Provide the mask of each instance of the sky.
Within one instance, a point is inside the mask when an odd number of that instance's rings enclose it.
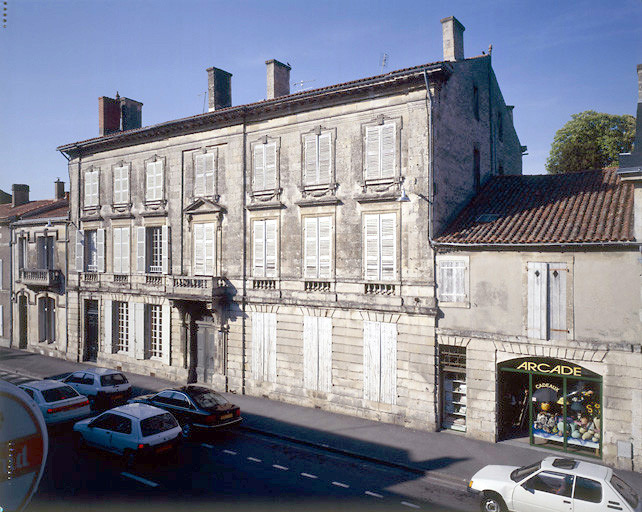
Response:
[[[637,102],[636,64],[642,63],[642,0],[537,0],[407,0],[252,1],[160,0],[0,0],[0,8],[6,2],[6,22],[0,29],[0,189],[10,193],[12,183],[28,183],[32,199],[52,198],[57,177],[69,184],[66,161],[55,147],[98,136],[98,97],[120,95],[143,102],[143,126],[202,113],[207,85],[206,68],[216,66],[232,73],[232,105],[261,101],[266,95],[266,60],[274,58],[292,65],[291,79],[293,92],[380,74],[382,54],[388,55],[384,72],[442,60],[441,18],[453,15],[466,27],[464,35],[465,58],[479,55],[492,44],[492,64],[506,103],[515,106],[514,123],[521,143],[529,148],[523,159],[524,174],[545,173],[545,164],[555,132],[575,113],[590,109],[613,114],[635,114]]]

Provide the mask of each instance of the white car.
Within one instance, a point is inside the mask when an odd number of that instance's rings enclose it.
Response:
[[[469,483],[469,491],[481,495],[481,510],[485,512],[505,512],[509,510],[516,512],[600,512],[610,510],[628,512],[642,512],[642,503],[636,492],[627,484],[613,473],[613,469],[600,465],[568,458],[550,456],[535,464],[523,467],[492,465],[484,467],[474,475]]]
[[[81,447],[86,444],[124,456],[129,465],[140,457],[176,451],[179,443],[182,430],[178,423],[171,413],[150,405],[136,403],[120,406],[105,412],[96,417],[83,420],[76,423],[73,428],[77,447]]]
[[[50,380],[41,380],[26,383],[18,386],[28,394],[34,401],[41,411],[45,420],[48,425],[76,420],[90,415],[90,404],[87,397],[79,394],[70,386],[58,381]]]
[[[91,368],[83,370],[76,371],[62,380],[81,394],[86,395],[97,407],[104,407],[116,405],[120,403],[126,403],[130,397],[132,392],[131,386],[124,374],[115,370],[104,368]]]

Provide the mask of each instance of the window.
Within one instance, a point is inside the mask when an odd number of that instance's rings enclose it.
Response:
[[[268,191],[272,191],[277,188],[276,149],[276,142],[262,144],[255,144],[253,154],[253,192]]]
[[[113,302],[113,315],[114,328],[112,340],[114,352],[129,352],[130,325],[130,320],[129,303],[118,301]]]
[[[438,298],[441,303],[463,303],[468,304],[468,256],[463,257],[450,257],[442,259],[438,259]]]
[[[38,301],[39,331],[39,342],[46,342],[51,343],[55,341],[55,302],[53,298],[47,297],[40,297]]]
[[[476,148],[474,148],[473,155],[473,163],[474,185],[474,191],[476,194],[479,190],[481,182],[480,154],[479,150]]]
[[[216,253],[215,240],[215,235],[216,231],[214,223],[203,223],[199,224],[193,224],[193,251],[194,265],[193,269],[194,275],[203,275],[210,276],[214,275],[215,269],[215,257]]]
[[[396,214],[391,213],[385,214],[370,214],[364,216],[365,279],[370,280],[379,281],[394,280],[396,276]]]
[[[570,497],[573,487],[573,475],[546,471],[542,471],[527,481],[523,486],[528,490],[544,492],[545,493],[554,494],[565,497]]]
[[[120,423],[121,416],[111,413],[105,413],[99,416],[89,424],[90,426],[106,430],[113,430],[116,425]]]
[[[147,437],[153,435],[178,427],[178,424],[175,418],[169,413],[165,413],[159,415],[147,418],[141,421],[140,425],[142,436]]]
[[[266,220],[256,220],[253,224],[253,277],[276,277],[277,273],[277,219],[268,219]]]
[[[73,388],[69,386],[64,385],[59,387],[41,390],[41,394],[45,402],[49,403],[54,402],[65,400],[71,398],[78,397],[79,395]]]
[[[260,381],[276,382],[276,337],[277,333],[276,326],[276,313],[271,313],[253,312],[251,317],[252,323],[252,375],[255,380]]]
[[[18,238],[18,269],[21,270],[27,268],[27,238],[22,236]]]
[[[320,134],[309,134],[304,137],[304,186],[326,185],[332,182],[332,150],[331,133],[327,132]]]
[[[123,228],[113,228],[113,272],[116,274],[128,274],[130,271],[130,231],[128,226]]]
[[[4,289],[3,288],[3,261],[4,260],[0,259],[0,290]]]
[[[364,321],[364,399],[392,404],[396,404],[397,332],[396,324],[373,321]]]
[[[396,173],[396,125],[393,123],[387,123],[382,125],[366,127],[366,141],[365,145],[366,159],[366,165],[365,180],[373,180],[389,178],[394,178]]]
[[[331,318],[311,316],[304,316],[303,340],[304,350],[304,387],[307,389],[329,392],[331,388],[332,366],[332,322]]]
[[[194,155],[194,195],[198,197],[207,196],[213,196],[215,193],[215,176],[216,156],[214,152],[209,152],[207,153]]]
[[[170,341],[171,323],[171,307],[168,302],[161,305],[138,302],[130,302],[127,316],[128,322],[129,339],[128,352],[139,360],[150,358],[156,359],[167,365],[171,365],[171,345]]]
[[[88,230],[84,231],[84,241],[82,249],[84,252],[84,272],[104,272],[104,251],[105,247],[104,240],[104,229],[99,229],[97,230]],[[77,239],[77,251],[78,249],[78,237]]]
[[[99,172],[100,171],[96,170],[85,172],[84,195],[84,206],[87,208],[92,208],[98,206],[99,202]]]
[[[100,377],[100,382],[101,386],[112,386],[129,383],[124,375],[119,373],[110,374],[104,375]]]
[[[528,296],[527,329],[529,338],[563,340],[567,339],[566,283],[568,268],[565,263],[552,263],[528,262],[527,266]]]
[[[115,423],[113,427],[113,431],[118,433],[125,434],[132,434],[132,423],[130,419],[123,417],[119,417],[119,421]]]
[[[314,279],[327,279],[331,277],[332,245],[332,217],[304,217],[304,277]]]
[[[124,165],[124,166],[115,167],[113,173],[113,204],[127,204],[129,201],[129,171],[128,166]]]
[[[48,236],[42,236],[37,238],[37,269],[54,269],[54,237]]]
[[[602,487],[599,482],[583,477],[577,476],[576,479],[574,494],[574,499],[576,499],[593,503],[600,503],[602,500]]]
[[[164,179],[163,174],[163,160],[157,160],[152,162],[147,162],[146,167],[146,192],[145,196],[146,202],[154,202],[161,201],[163,198],[164,189],[163,184]]]
[[[160,305],[148,305],[148,316],[149,356],[152,358],[161,358],[163,353],[162,348],[162,313]]]
[[[142,273],[159,273],[168,274],[170,269],[169,264],[169,240],[170,234],[168,226],[158,226],[154,227],[136,227],[136,244],[137,248],[136,261],[137,272]]]
[[[473,113],[475,120],[479,120],[480,119],[479,110],[479,91],[478,87],[475,84],[473,87]]]

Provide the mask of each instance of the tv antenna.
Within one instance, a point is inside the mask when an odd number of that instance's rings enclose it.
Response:
[[[384,70],[387,66],[389,56],[387,53],[383,53],[381,56],[380,61],[381,71],[380,69],[380,74],[383,74]]]
[[[302,91],[310,89],[310,87],[308,87],[304,88],[303,85],[307,83],[311,83],[317,81],[314,79],[310,80],[303,80],[295,82],[292,83],[294,89],[298,89],[297,93],[298,92],[302,92]]]
[[[206,111],[206,103],[207,99],[208,91],[205,91],[197,95],[200,96],[198,97],[203,96],[203,112],[201,113],[205,113]]]

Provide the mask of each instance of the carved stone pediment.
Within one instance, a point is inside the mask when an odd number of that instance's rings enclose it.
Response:
[[[198,198],[184,208],[184,213],[191,219],[192,216],[202,214],[217,214],[222,215],[226,212],[225,208],[216,202],[210,199],[206,198]]]

